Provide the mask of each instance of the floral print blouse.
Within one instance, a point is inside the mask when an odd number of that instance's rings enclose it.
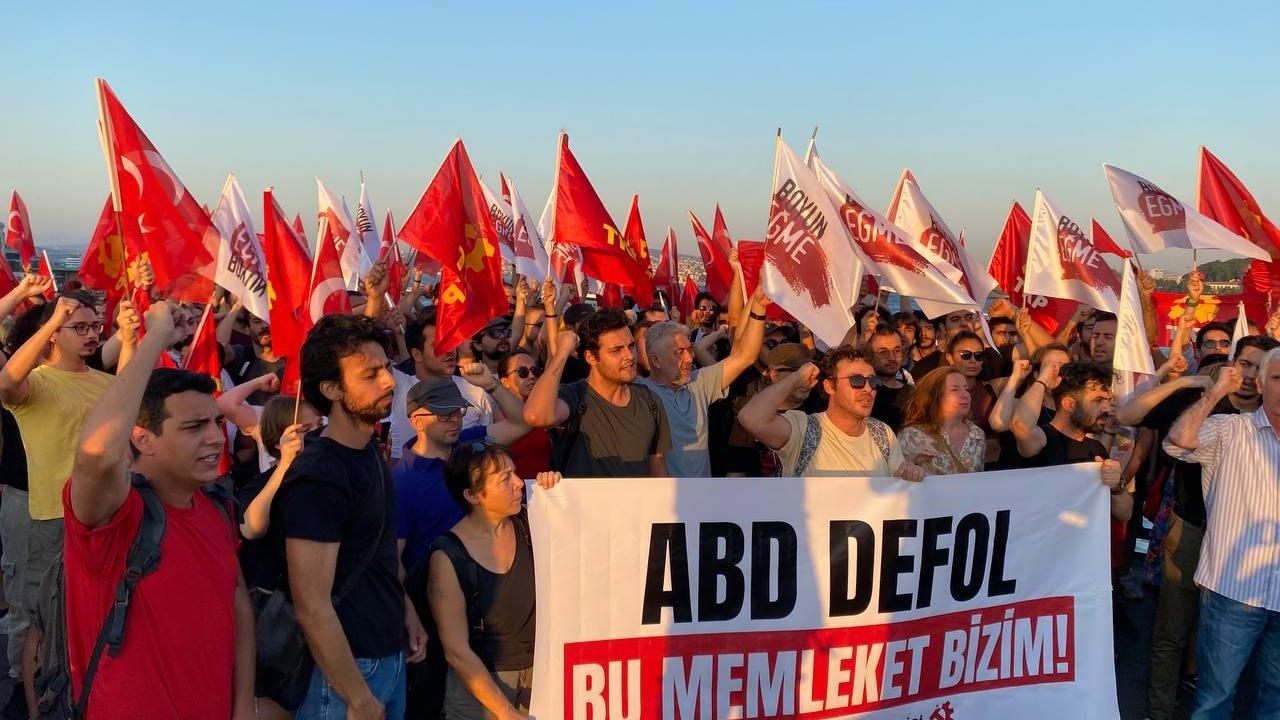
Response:
[[[922,427],[914,426],[905,428],[897,435],[904,459],[909,460],[917,454],[923,452],[933,455],[920,463],[927,474],[952,474],[976,472],[982,471],[986,439],[983,430],[974,423],[966,421],[969,431],[961,448],[949,448],[942,443],[950,444],[943,434],[936,436],[925,431]]]

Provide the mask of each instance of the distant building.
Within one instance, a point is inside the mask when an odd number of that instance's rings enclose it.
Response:
[[[1157,280],[1163,280],[1167,278],[1166,271],[1162,268],[1151,268],[1150,273],[1152,279]]]

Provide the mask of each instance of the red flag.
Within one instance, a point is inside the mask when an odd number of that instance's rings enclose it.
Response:
[[[300,214],[298,212],[292,222],[292,227],[302,245],[309,248],[309,242],[307,238]]]
[[[292,396],[297,394],[300,375],[299,360],[301,345],[312,324],[307,309],[310,292],[309,284],[312,262],[304,242],[288,222],[275,199],[271,188],[264,191],[264,223],[263,254],[266,261],[272,350],[275,355],[285,359],[285,373],[281,391]]]
[[[743,277],[745,294],[748,298],[753,296],[759,281],[759,276],[764,260],[764,241],[740,240],[735,244],[739,255],[739,264]],[[788,321],[793,318],[776,303],[771,303],[766,310],[766,317],[773,321]]]
[[[623,306],[623,297],[622,288],[616,284],[610,283],[605,283],[597,297],[598,305],[603,308],[617,308],[621,309]]]
[[[646,275],[649,275],[650,259],[647,243],[647,236],[644,229],[638,203],[638,194],[634,194],[631,203],[623,235],[634,257],[638,258],[645,269]],[[647,304],[651,299],[651,292],[649,296],[637,298]],[[634,288],[630,288],[634,293]]]
[[[330,217],[323,217],[311,270],[307,304],[309,319],[308,330],[325,315],[351,313],[350,299],[347,293],[348,281],[346,274],[352,268],[344,266],[344,248],[350,244],[351,237],[344,234],[344,230],[330,223]]]
[[[386,267],[389,278],[388,292],[393,304],[399,303],[404,291],[408,271],[400,250],[398,241],[395,239],[392,212],[388,210],[385,217],[384,227],[382,237],[384,246],[382,255],[379,259],[386,262]]]
[[[401,228],[400,237],[441,263],[441,281],[438,296],[437,332],[435,346],[437,354],[445,353],[467,341],[490,320],[506,312],[508,305],[503,281],[497,231],[493,226],[483,191],[461,140],[457,140],[415,208]]]
[[[25,203],[16,191],[12,192],[8,225],[5,240],[7,246],[19,253],[24,271],[30,268],[36,253],[27,210]]]
[[[687,275],[686,276],[679,301],[679,305],[681,316],[681,322],[689,323],[693,313],[697,305],[697,297],[700,291],[691,276]]]
[[[699,220],[692,211],[688,211],[693,230],[706,271],[706,284],[708,291],[722,303],[726,302],[733,277],[733,272],[729,260],[729,249],[727,245],[727,232],[723,227],[723,220],[717,204],[716,219],[717,236],[709,235]],[[726,243],[722,248],[721,241]]]
[[[104,80],[97,81],[104,141],[114,197],[124,217],[121,222],[138,229],[142,248],[155,273],[157,290],[168,299],[207,303],[213,292],[213,281],[220,236],[208,215],[188,191],[143,132],[122,106]]]
[[[553,229],[555,243],[577,247],[582,253],[581,268],[586,275],[602,282],[612,282],[631,288],[641,297],[650,297],[652,292],[647,259],[636,256],[617,228],[583,170],[569,148],[567,134],[561,133],[556,184]]]
[[[57,282],[53,275],[48,257],[45,251],[40,252],[38,261],[37,276],[49,278],[52,282],[50,287],[44,293],[45,298],[51,301],[55,299],[58,291]]]
[[[1070,301],[1029,294],[1024,300],[1023,287],[1032,220],[1019,203],[1014,202],[994,249],[988,267],[988,272],[1008,295],[1011,303],[1016,307],[1027,306],[1032,317],[1051,334],[1074,313],[1076,303]]]
[[[0,297],[2,297],[17,287],[17,279],[14,275],[7,260],[0,255]]]
[[[653,283],[657,288],[666,292],[668,302],[674,304],[678,303],[680,295],[680,288],[678,279],[679,267],[677,238],[673,229],[669,228],[664,242],[658,264],[653,276]]]
[[[114,317],[111,309],[125,294],[131,284],[136,270],[134,263],[140,254],[141,239],[137,237],[135,224],[131,233],[123,222],[119,228],[114,215],[111,198],[108,196],[76,275],[86,287],[105,292],[108,308],[107,317]],[[125,236],[121,238],[120,229],[125,229]]]
[[[210,377],[215,383],[214,397],[220,396],[224,389],[221,382],[222,360],[222,350],[216,335],[217,322],[212,315],[213,303],[208,303],[197,325],[188,354],[183,364],[183,368],[204,374]],[[224,442],[219,464],[219,475],[230,472],[232,465],[228,445]]]
[[[1265,216],[1256,200],[1247,188],[1230,169],[1202,146],[1200,155],[1199,174],[1198,211],[1267,251],[1271,258],[1269,264],[1255,259],[1250,268],[1253,277],[1246,278],[1254,289],[1266,292],[1280,292],[1280,229]],[[1269,285],[1262,284],[1269,276]]]
[[[1095,249],[1099,252],[1109,254],[1123,258],[1128,259],[1133,257],[1133,253],[1119,247],[1097,220],[1091,218],[1091,228],[1092,242]]]
[[[503,199],[508,205],[512,205],[512,195],[506,178],[504,174],[500,172],[500,183],[501,187],[500,191]]]

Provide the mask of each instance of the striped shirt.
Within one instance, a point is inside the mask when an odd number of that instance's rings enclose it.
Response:
[[[1198,585],[1243,604],[1280,612],[1280,440],[1263,409],[1239,415],[1212,415],[1205,420],[1199,432],[1197,450],[1189,451],[1165,441],[1164,450],[1179,460],[1200,464],[1202,468],[1202,485],[1207,513],[1207,526],[1195,579]]]

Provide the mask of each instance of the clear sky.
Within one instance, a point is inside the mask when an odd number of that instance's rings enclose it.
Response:
[[[477,169],[495,184],[499,169],[513,177],[536,215],[550,187],[557,130],[568,130],[572,147],[620,224],[632,192],[639,192],[650,244],[660,244],[667,224],[676,227],[684,254],[697,251],[683,210],[692,209],[707,221],[720,201],[734,237],[760,238],[766,220],[774,131],[779,126],[798,153],[816,124],[823,157],[870,202],[884,209],[901,170],[909,166],[952,229],[966,228],[970,246],[984,263],[1013,198],[1029,209],[1040,186],[1071,215],[1096,215],[1123,244],[1123,234],[1100,166],[1105,161],[1141,174],[1183,199],[1192,200],[1198,146],[1207,145],[1242,177],[1274,219],[1280,216],[1280,93],[1276,92],[1280,11],[1274,3],[1056,3],[794,2],[783,3],[317,2],[78,2],[8,3],[0,20],[4,41],[0,72],[0,189],[17,188],[27,200],[38,244],[84,243],[108,190],[95,128],[94,77],[103,76],[199,201],[213,205],[227,172],[235,172],[257,210],[262,187],[274,185],[287,212],[315,217],[317,175],[354,208],[363,169],[376,209],[406,217],[456,135],[463,137]],[[1172,268],[1185,258],[1155,258]]]

